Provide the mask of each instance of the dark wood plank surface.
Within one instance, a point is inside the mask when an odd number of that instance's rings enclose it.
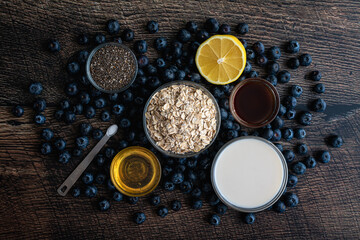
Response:
[[[360,68],[360,2],[356,0],[348,1],[250,1],[246,2],[226,1],[147,1],[19,1],[13,0],[0,2],[0,180],[1,184],[0,207],[0,239],[40,239],[44,238],[71,239],[119,238],[124,239],[159,239],[163,238],[194,239],[228,238],[239,239],[360,239]],[[66,126],[55,121],[52,117],[56,102],[63,97],[64,82],[67,77],[64,67],[68,57],[81,48],[74,40],[80,32],[104,32],[104,23],[111,18],[119,19],[123,30],[126,25],[135,30],[136,39],[152,39],[160,35],[172,38],[188,19],[201,23],[210,16],[234,26],[243,20],[250,25],[250,32],[244,38],[251,44],[261,39],[267,47],[280,44],[289,39],[298,39],[301,45],[301,52],[309,52],[313,58],[313,65],[294,71],[291,82],[301,84],[306,91],[300,102],[302,106],[315,97],[310,90],[314,83],[304,79],[304,74],[314,69],[322,70],[326,93],[322,96],[328,104],[327,112],[315,115],[314,123],[307,129],[308,135],[305,141],[313,152],[320,149],[327,149],[323,137],[335,132],[343,136],[345,144],[341,149],[330,149],[333,158],[329,164],[320,164],[299,178],[299,183],[295,190],[301,200],[299,205],[283,214],[267,211],[257,214],[256,224],[246,225],[241,220],[240,213],[231,210],[222,218],[220,226],[214,227],[207,223],[208,215],[213,211],[207,203],[200,211],[191,210],[188,203],[189,199],[179,192],[164,193],[160,188],[156,190],[167,204],[174,199],[181,199],[184,207],[179,213],[172,212],[164,219],[158,218],[145,197],[136,206],[125,203],[113,204],[109,212],[99,212],[96,208],[97,199],[60,197],[55,190],[79,162],[75,160],[64,167],[52,157],[43,157],[38,152],[40,143],[39,134],[40,129],[33,124],[31,106],[33,99],[26,91],[30,81],[41,81],[45,89],[43,94],[50,106],[46,111],[49,120],[46,126],[51,126],[59,136],[69,140],[72,146],[76,126]],[[58,38],[63,48],[59,54],[51,54],[43,49],[43,41],[53,37]],[[138,227],[129,219],[134,211],[144,211],[149,219]],[[160,33],[155,35],[147,34],[144,27],[146,22],[153,19],[160,23]],[[20,104],[25,106],[25,116],[15,119],[10,113],[11,105]],[[91,123],[103,129],[107,127],[95,118]],[[280,92],[284,93],[286,86],[280,86]],[[150,51],[149,57],[155,58],[154,51]],[[100,189],[101,194],[105,195],[105,189]]]

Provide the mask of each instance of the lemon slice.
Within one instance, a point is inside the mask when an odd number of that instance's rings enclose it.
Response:
[[[199,47],[195,56],[195,60],[198,70],[203,77],[209,82],[213,84],[222,85],[228,84],[235,81],[239,78],[245,67],[246,61],[246,51],[244,47],[240,41],[234,36],[229,35],[215,35],[203,42]]]

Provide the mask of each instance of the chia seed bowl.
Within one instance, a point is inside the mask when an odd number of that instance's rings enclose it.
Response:
[[[192,157],[197,155],[203,152],[211,146],[215,141],[220,129],[221,124],[221,120],[220,109],[215,98],[203,85],[199,84],[189,81],[184,81],[174,81],[164,84],[154,91],[148,99],[145,105],[143,113],[143,125],[145,133],[150,143],[160,152],[165,155],[176,158],[183,158]],[[215,115],[216,123],[215,132],[210,142],[204,147],[200,151],[194,152],[196,151],[190,151],[182,154],[169,151],[165,150],[157,144],[157,143],[152,137],[148,128],[146,114],[151,101],[154,96],[162,90],[175,85],[182,85],[194,88],[197,90],[201,90],[213,103],[215,108]]]
[[[91,84],[97,89],[106,93],[116,93],[124,91],[130,87],[136,78],[138,67],[137,60],[135,54],[127,47],[125,45],[113,42],[109,42],[98,45],[90,53],[86,63],[86,74]]]

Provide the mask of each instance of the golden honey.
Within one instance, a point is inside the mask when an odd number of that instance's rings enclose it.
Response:
[[[161,176],[161,166],[156,156],[149,150],[145,148],[137,146],[133,146],[124,149],[117,154],[112,161],[110,169],[110,176],[113,183],[116,188],[122,193],[128,196],[138,197],[146,195],[153,191],[159,183]]]

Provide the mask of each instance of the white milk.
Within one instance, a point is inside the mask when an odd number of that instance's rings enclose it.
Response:
[[[273,146],[259,139],[244,138],[236,141],[227,146],[219,155],[216,162],[213,167],[213,184],[223,198],[231,204],[237,207],[244,208],[256,208],[271,202],[280,190],[282,186],[284,175],[284,166],[280,156]]]

